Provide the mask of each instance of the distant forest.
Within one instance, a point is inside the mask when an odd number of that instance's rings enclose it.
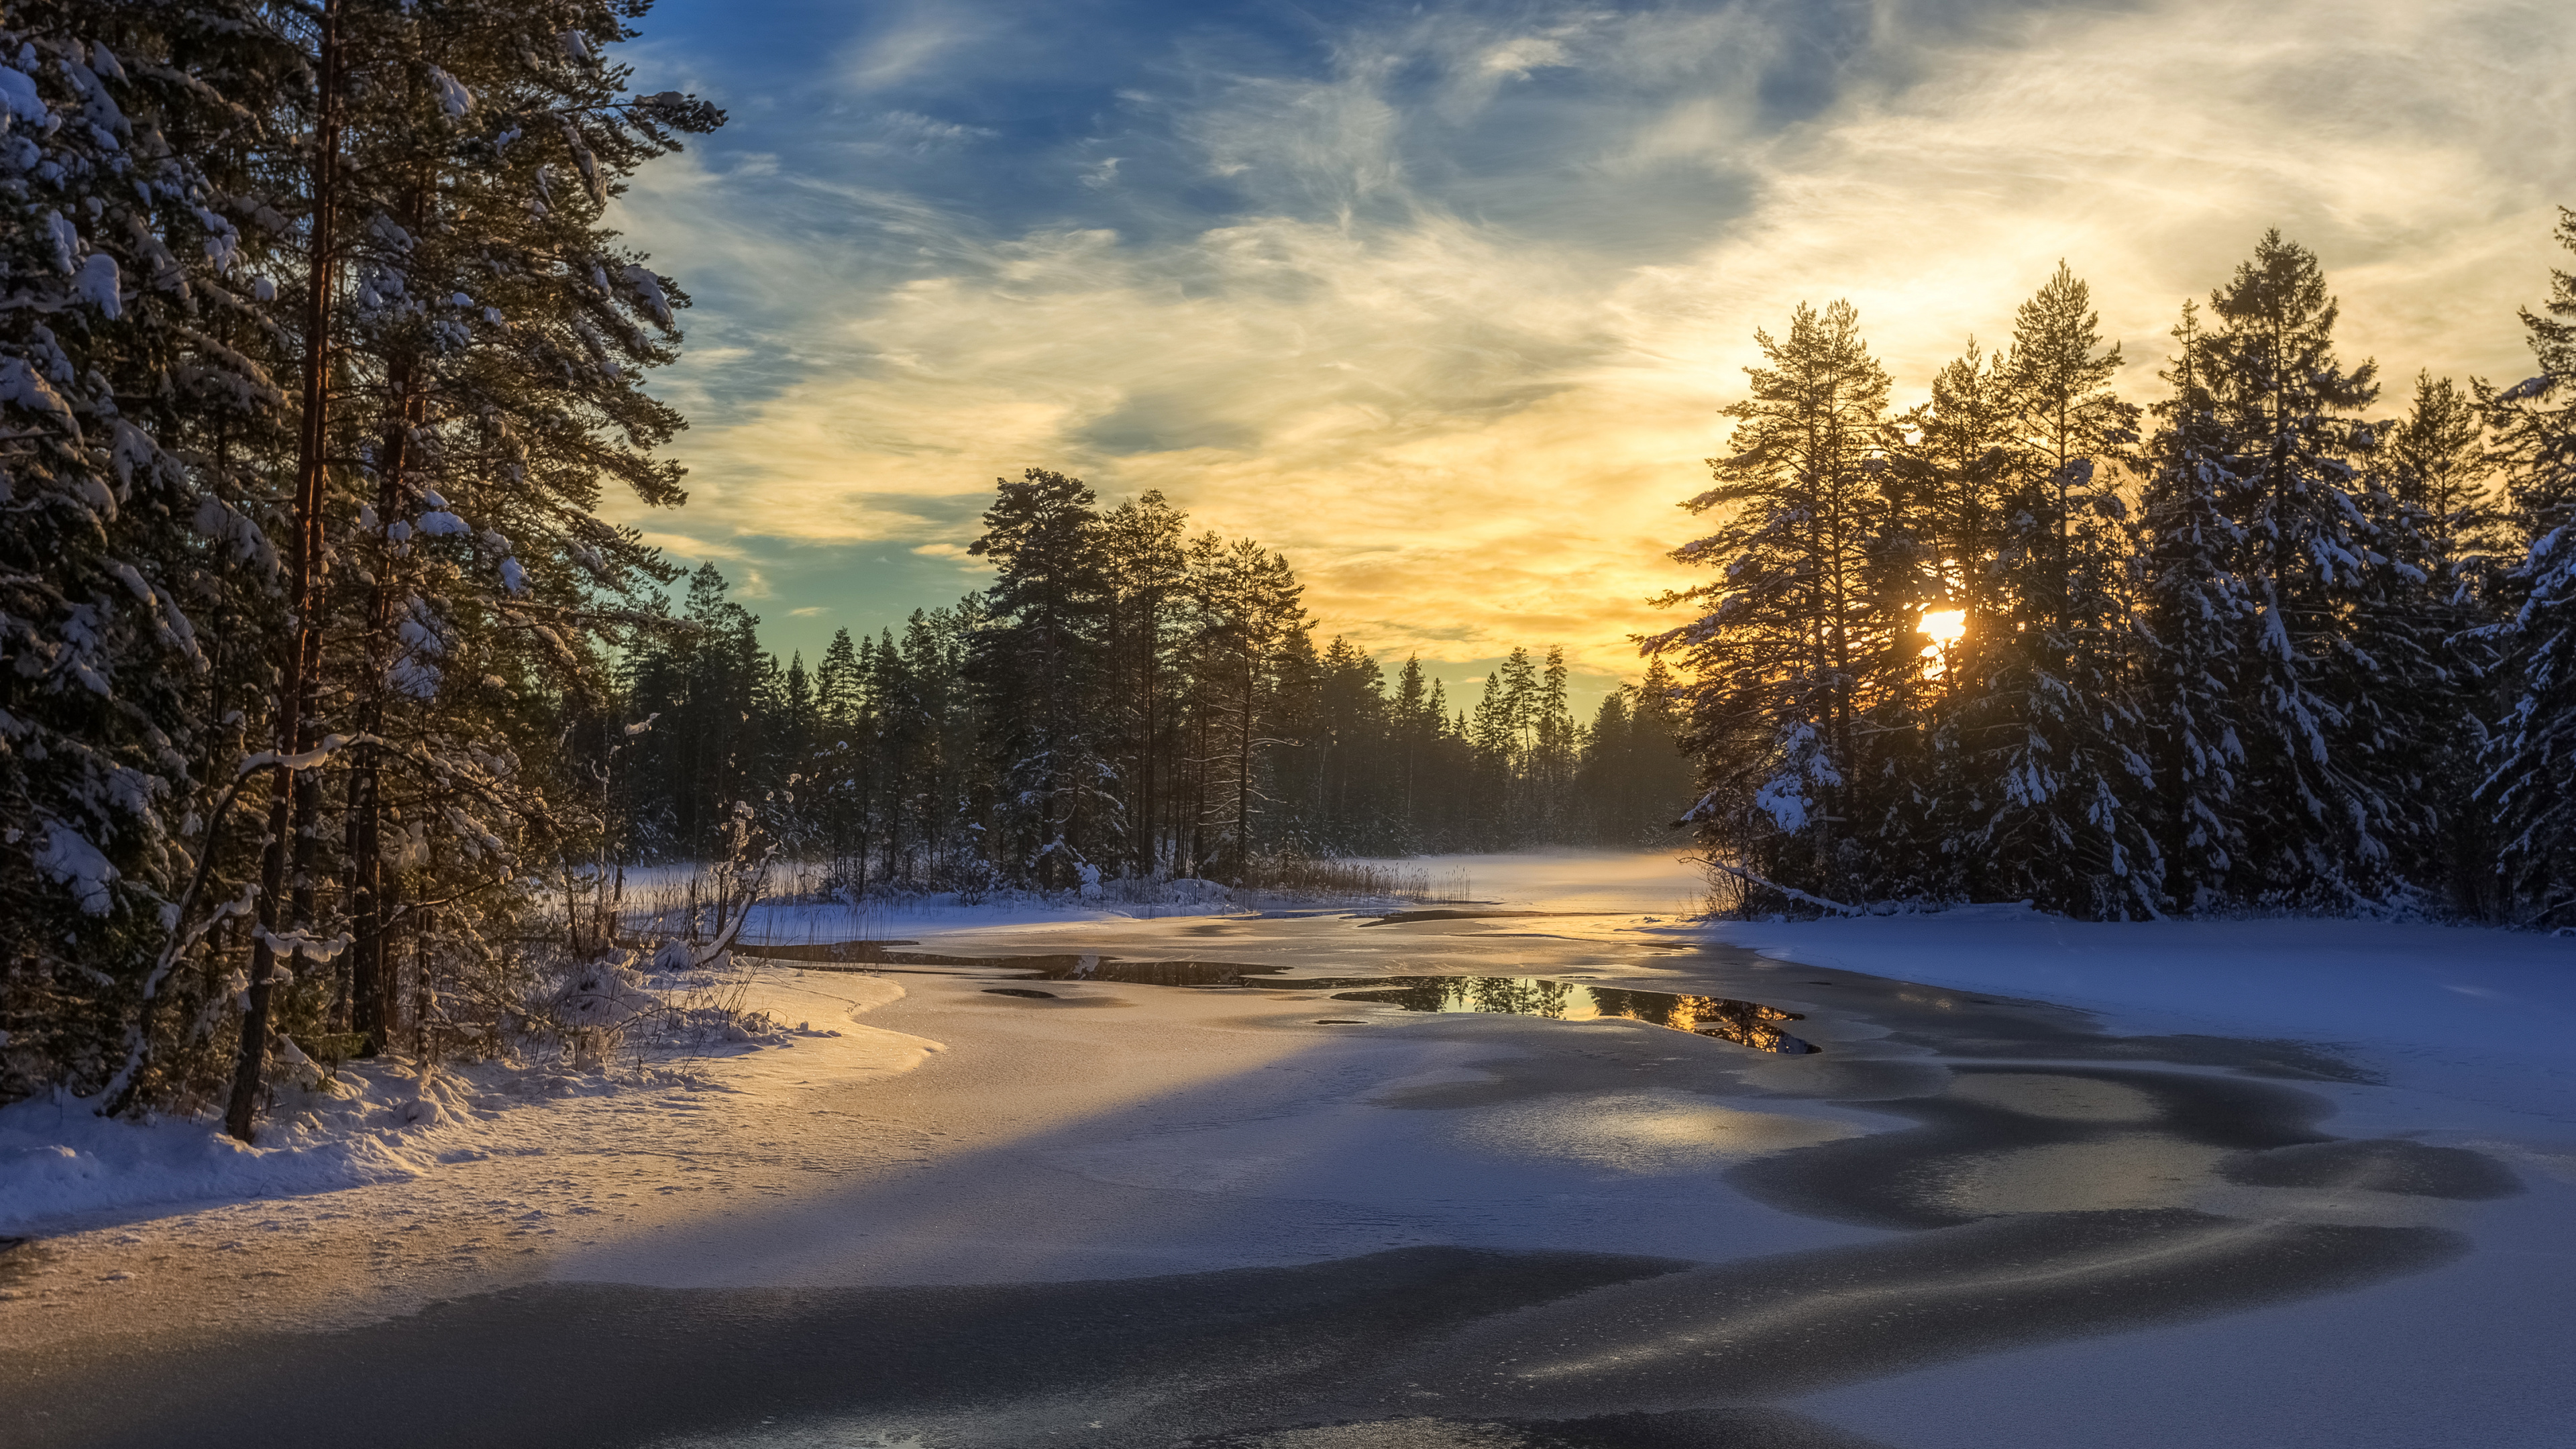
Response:
[[[869,638],[840,631],[816,663],[764,653],[750,615],[711,564],[689,576],[680,626],[645,638],[622,660],[614,709],[597,726],[616,848],[629,860],[704,860],[720,854],[736,802],[753,802],[761,831],[793,857],[828,862],[837,889],[1071,888],[1109,876],[1236,878],[1254,858],[1514,849],[1531,846],[1689,843],[1673,826],[1695,798],[1666,704],[1673,682],[1658,663],[1579,722],[1570,711],[1562,652],[1515,649],[1468,707],[1409,657],[1392,682],[1367,652],[1336,636],[1319,649],[1288,560],[1250,540],[1189,533],[1185,516],[1151,491],[1104,510],[1081,480],[1035,468],[999,484],[974,551],[997,567],[992,586]]]
[[[2387,412],[2376,365],[2337,357],[2337,307],[2313,254],[2273,232],[2203,308],[2185,303],[2156,399],[2144,409],[2109,390],[2124,359],[2102,341],[2087,290],[2064,266],[2011,320],[2008,346],[1968,349],[1932,377],[1929,401],[1899,413],[1849,304],[1797,309],[1785,336],[1757,335],[1763,353],[1712,486],[1686,503],[1715,527],[1675,555],[1717,576],[1667,601],[1696,615],[1646,645],[1681,666],[1685,743],[1700,761],[1700,834],[1749,909],[1845,910],[1867,903],[2021,899],[2088,918],[2264,907],[2416,906],[2529,924],[2576,925],[2576,277],[2560,271],[2546,314],[2522,314],[2539,374],[2500,386],[2419,375]],[[2576,250],[2576,213],[2564,213],[2559,239]]]

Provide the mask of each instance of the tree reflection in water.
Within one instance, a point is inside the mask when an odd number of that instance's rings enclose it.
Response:
[[[1707,996],[1599,987],[1530,977],[1459,976],[1265,983],[1283,986],[1366,986],[1370,989],[1339,991],[1333,999],[1382,1003],[1407,1011],[1520,1015],[1567,1021],[1626,1019],[1726,1040],[1767,1052],[1804,1055],[1818,1048],[1780,1028],[1779,1023],[1801,1019],[1801,1015],[1754,1002]]]
[[[791,961],[817,969],[938,969],[960,967],[1011,970],[1028,979],[1105,982],[1180,987],[1235,986],[1337,990],[1335,999],[1383,1003],[1408,1011],[1516,1015],[1569,1021],[1627,1019],[1726,1040],[1763,1051],[1796,1055],[1820,1050],[1776,1025],[1802,1015],[1754,1002],[1697,995],[1620,989],[1517,976],[1418,976],[1263,979],[1281,974],[1283,967],[1200,960],[1129,960],[1095,953],[969,957],[899,949],[913,942],[849,942],[737,947],[738,954]]]

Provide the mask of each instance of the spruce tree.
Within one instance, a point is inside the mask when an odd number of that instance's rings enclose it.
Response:
[[[2347,619],[2369,585],[2370,526],[2355,497],[2373,434],[2357,413],[2377,397],[2374,364],[2344,370],[2332,350],[2337,308],[2314,255],[2273,231],[2210,302],[2221,329],[2208,340],[2206,373],[2235,482],[2229,510],[2244,529],[2230,583],[2239,592],[2242,628],[2232,708],[2247,763],[2236,805],[2247,847],[2237,879],[2243,896],[2268,900],[2341,901],[2378,894],[2390,881],[2389,834],[2407,828],[2389,786],[2408,742],[2374,698],[2376,666],[2357,646]]]
[[[987,593],[992,614],[975,641],[974,673],[1000,729],[993,738],[1015,866],[1050,888],[1068,887],[1104,844],[1094,831],[1106,810],[1115,808],[1114,768],[1100,747],[1095,709],[1101,684],[1099,643],[1109,592],[1099,551],[1096,494],[1079,479],[1032,467],[1017,481],[997,480],[998,497],[983,516],[985,531],[969,551],[992,561],[998,573]]]
[[[2485,496],[2489,468],[2480,418],[2472,399],[2447,379],[2420,373],[2406,417],[2375,430],[2377,444],[2360,501],[2371,528],[2370,572],[2350,620],[2356,649],[2372,666],[2369,700],[2391,734],[2415,746],[2395,753],[2386,768],[2387,788],[2409,828],[2390,834],[2395,876],[2459,908],[2483,912],[2494,907],[2490,872],[2459,865],[2493,858],[2492,823],[2483,811],[2459,808],[2476,790],[2485,723],[2494,715],[2490,693],[2492,651],[2479,634],[2491,618],[2495,579],[2493,521]]]
[[[39,3],[0,13],[0,463],[0,877],[0,1102],[47,1084],[103,1094],[110,1110],[183,1088],[189,1063],[212,1043],[192,1025],[227,994],[219,977],[197,970],[196,945],[245,909],[221,871],[238,865],[239,835],[221,831],[242,750],[227,720],[256,703],[262,660],[233,641],[274,627],[276,557],[248,496],[284,409],[264,331],[266,292],[251,269],[265,254],[233,219],[253,117],[276,113],[292,90],[294,57],[263,38],[246,8],[223,3]]]
[[[2477,803],[2494,813],[2500,844],[2494,870],[2513,917],[2521,923],[2564,928],[2576,909],[2576,717],[2576,275],[2555,268],[2545,313],[2522,312],[2525,330],[2540,371],[2510,388],[2477,390],[2506,486],[2508,524],[2522,545],[2499,590],[2509,614],[2489,637],[2503,657],[2497,675],[2506,703],[2486,751]],[[2557,235],[2563,247],[2576,252],[2576,211],[2562,210]]]
[[[1973,862],[1981,894],[2034,899],[2050,909],[2088,917],[2153,914],[2161,897],[2162,860],[2139,804],[2151,781],[2128,657],[2127,507],[2115,487],[2135,438],[2137,411],[2107,390],[2122,363],[2117,345],[2104,349],[2086,285],[2062,263],[2053,277],[2017,314],[2012,347],[2000,369],[2010,414],[2003,530],[1993,570],[2001,607],[1986,624],[1990,637],[1970,653],[1977,674],[1958,713],[1958,738],[1965,757],[1967,830],[1955,849]]]
[[[2178,351],[2162,375],[2172,392],[2156,409],[2160,424],[2150,446],[2137,546],[2139,675],[2156,784],[2152,813],[2167,871],[2166,896],[2189,911],[2225,904],[2244,844],[2237,802],[2246,756],[2235,715],[2246,603],[2236,575],[2247,532],[2232,509],[2240,487],[2208,381],[2210,340],[2200,327],[2196,305],[2188,301],[2173,334]]]
[[[1685,502],[1691,513],[1718,513],[1717,530],[1674,551],[1677,561],[1718,569],[1720,579],[1663,597],[1664,605],[1698,605],[1697,620],[1644,641],[1648,653],[1680,658],[1693,678],[1676,689],[1686,720],[1684,741],[1703,762],[1703,797],[1693,812],[1712,848],[1795,890],[1866,894],[1876,890],[1876,864],[1842,828],[1864,810],[1857,793],[1867,787],[1868,711],[1886,682],[1880,673],[1910,622],[1886,616],[1870,596],[1870,547],[1879,495],[1875,480],[1890,382],[1861,339],[1855,309],[1838,301],[1821,313],[1801,304],[1785,340],[1756,332],[1766,365],[1748,370],[1752,395],[1724,411],[1737,421],[1728,456],[1709,460],[1717,485]]]

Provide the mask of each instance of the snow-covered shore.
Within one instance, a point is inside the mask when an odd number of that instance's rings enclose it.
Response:
[[[2090,923],[2044,915],[2022,906],[1979,906],[1936,913],[1793,922],[1714,922],[1676,933],[1752,948],[1781,960],[1980,992],[2040,999],[2094,1012],[2108,1029],[2124,1033],[2199,1033],[2287,1038],[2338,1045],[2395,1086],[2563,1124],[2576,1124],[2576,938],[2493,928],[2309,917]]]
[[[324,1194],[373,1185],[411,1182],[461,1163],[598,1153],[604,1135],[631,1130],[630,1114],[655,1106],[679,1111],[696,1094],[756,1095],[790,1071],[797,1077],[862,1078],[911,1068],[939,1044],[858,1022],[857,1015],[901,998],[902,988],[892,980],[856,975],[810,975],[752,966],[743,971],[737,1014],[773,1024],[769,1030],[689,1051],[661,1050],[587,1070],[509,1062],[465,1063],[425,1070],[400,1059],[345,1064],[324,1084],[282,1081],[253,1146],[226,1137],[212,1119],[164,1116],[141,1122],[100,1118],[89,1101],[65,1097],[27,1100],[0,1109],[0,1236],[75,1230],[197,1206]]]

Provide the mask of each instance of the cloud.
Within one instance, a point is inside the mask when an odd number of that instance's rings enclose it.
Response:
[[[995,129],[942,120],[908,110],[892,110],[872,119],[867,128],[873,135],[854,144],[861,152],[894,153],[925,156],[940,152],[952,152],[979,141],[991,139],[999,134]]]
[[[989,36],[993,28],[967,5],[918,3],[886,7],[887,22],[849,49],[842,69],[850,86],[862,92],[885,89],[913,81],[932,71],[937,61]]]
[[[2178,3],[2081,10],[1987,7],[1947,21],[1901,7],[1847,35],[1800,6],[1562,14],[1545,27],[1452,11],[1338,34],[1315,72],[1187,51],[1103,103],[1101,127],[1050,163],[1068,181],[1051,217],[1023,225],[868,174],[800,174],[757,193],[689,156],[638,182],[633,226],[699,296],[698,337],[665,390],[698,424],[674,449],[692,469],[689,535],[902,547],[962,566],[992,479],[1038,465],[1080,473],[1110,497],[1160,487],[1204,525],[1287,551],[1326,625],[1376,650],[1468,661],[1562,639],[1581,668],[1634,675],[1625,635],[1669,622],[1641,600],[1691,578],[1662,556],[1693,531],[1674,503],[1701,485],[1759,326],[1777,330],[1797,302],[1849,296],[1907,396],[1974,333],[1992,343],[2061,256],[2087,278],[2144,401],[2181,299],[2207,293],[2273,224],[2320,251],[2344,303],[2344,350],[2392,369],[2519,374],[2517,307],[2545,288],[2552,201],[2576,201],[2576,160],[2550,140],[2576,127],[2576,37],[2549,6],[2504,0],[2439,8],[2297,0],[2259,9]],[[933,65],[937,45],[879,37],[868,65]],[[1016,143],[969,136],[979,157]]]

